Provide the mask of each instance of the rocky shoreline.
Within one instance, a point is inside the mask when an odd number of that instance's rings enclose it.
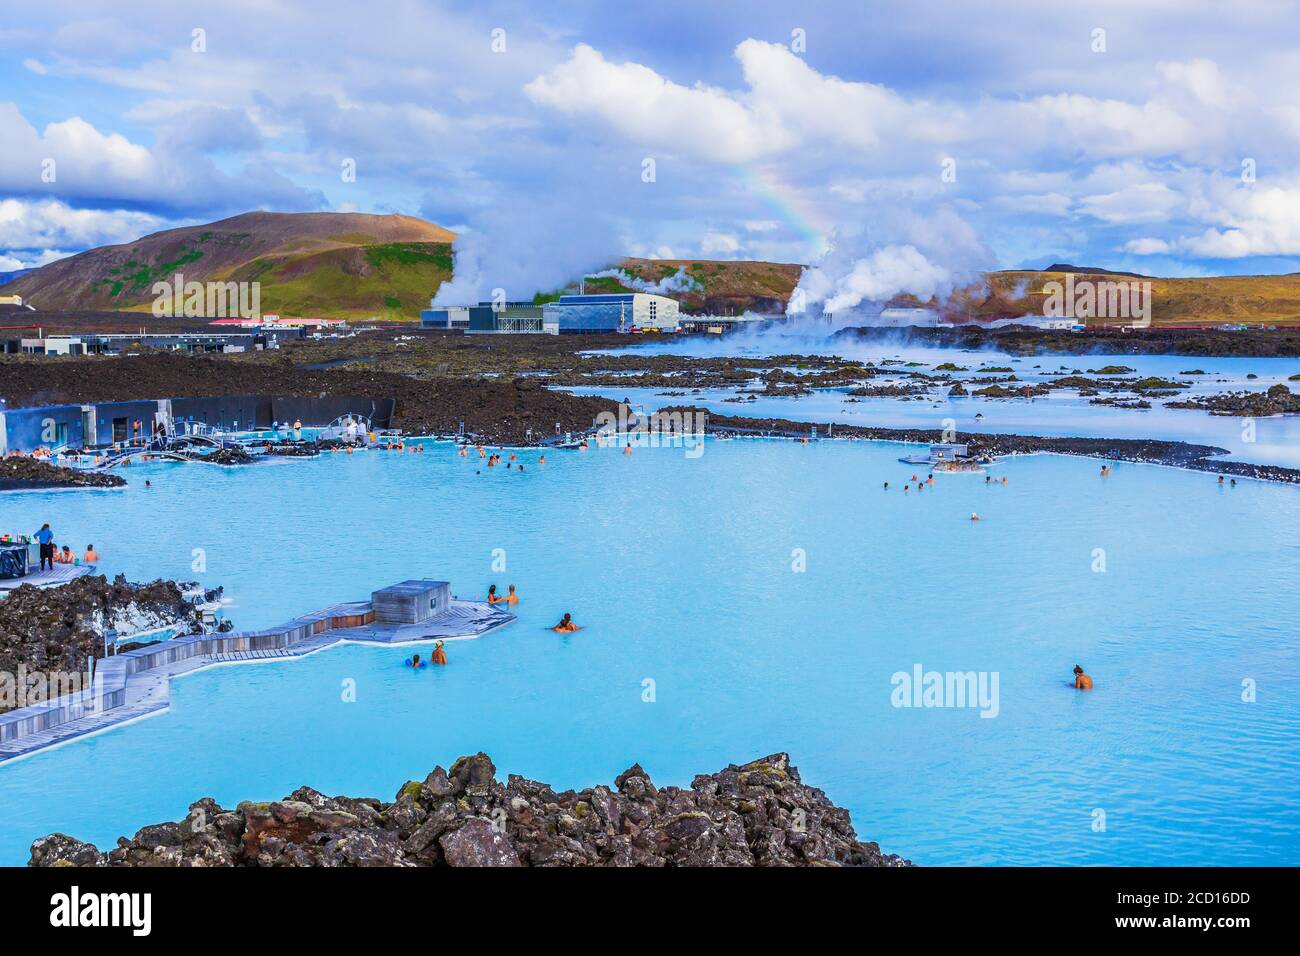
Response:
[[[422,781],[407,782],[390,803],[371,798],[329,797],[304,786],[278,802],[244,802],[230,810],[205,797],[192,804],[184,821],[148,826],[107,852],[63,834],[51,834],[32,843],[30,867],[268,866],[853,866],[899,867],[912,865],[897,855],[882,853],[877,843],[858,841],[847,811],[834,805],[821,790],[804,784],[783,752],[694,778],[689,788],[657,787],[638,764],[620,774],[613,785],[561,792],[514,774],[500,784],[490,757],[482,753],[457,759],[448,771],[438,766]]]
[[[147,584],[130,584],[121,575],[110,583],[104,576],[87,575],[50,589],[21,584],[0,601],[0,689],[5,682],[3,676],[24,673],[35,675],[72,674],[86,672],[90,655],[101,657],[104,647],[103,628],[110,627],[123,633],[170,626],[186,627],[194,634],[204,630],[193,605],[185,596],[179,584],[161,579]],[[0,714],[13,709],[18,703],[7,694],[0,692]],[[113,650],[124,651],[136,645],[123,643]]]
[[[1213,446],[1166,440],[1054,437],[963,432],[958,439],[968,444],[970,455],[995,457],[1046,452],[1137,463],[1159,464],[1233,476],[1300,484],[1300,469],[1223,460],[1216,457],[1227,454],[1227,450]],[[837,424],[800,422],[789,420],[718,415],[694,406],[677,406],[665,412],[706,415],[705,433],[806,438],[814,427],[821,436],[927,444],[945,441],[942,430],[853,426]]]
[[[1168,403],[1167,407],[1204,410],[1213,415],[1244,417],[1270,417],[1276,415],[1300,413],[1300,395],[1293,394],[1286,385],[1278,383],[1263,392],[1241,391],[1198,397],[1182,401]]]
[[[13,490],[30,490],[68,488],[113,488],[125,486],[127,482],[121,476],[98,472],[86,472],[56,466],[45,461],[26,457],[13,457],[0,460],[0,491]]]
[[[177,397],[252,394],[307,397],[356,396],[396,400],[394,426],[412,434],[456,434],[463,429],[483,441],[495,444],[520,444],[562,431],[581,431],[589,427],[599,412],[616,409],[614,401],[550,390],[538,379],[505,374],[498,377],[454,377],[437,375],[421,379],[395,372],[345,367],[327,371],[308,371],[286,360],[258,362],[165,353],[111,358],[49,359],[42,363],[31,361],[5,361],[0,396],[12,407]]]
[[[1014,355],[1159,354],[1212,357],[1300,357],[1300,329],[1289,327],[1229,331],[1215,328],[1185,329],[1153,327],[1129,332],[1097,328],[1082,333],[1042,329],[1029,326],[1013,325],[991,328],[974,324],[938,328],[915,326],[905,328],[851,327],[836,331],[834,338],[882,340],[929,347],[983,350],[992,349]]]

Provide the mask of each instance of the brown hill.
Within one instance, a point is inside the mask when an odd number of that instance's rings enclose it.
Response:
[[[452,232],[412,216],[350,213],[291,213],[251,212],[210,224],[166,230],[126,244],[100,247],[50,264],[6,285],[6,293],[18,294],[42,310],[84,310],[117,309],[148,311],[154,299],[153,284],[182,274],[186,281],[260,281],[262,311],[296,315],[326,315],[344,317],[415,317],[439,283],[450,276]]]
[[[168,230],[125,244],[98,248],[46,265],[3,286],[4,294],[19,294],[43,312],[148,312],[154,299],[153,284],[182,274],[186,280],[260,282],[262,312],[287,315],[389,320],[416,319],[440,284],[451,277],[453,232],[411,216],[350,213],[287,213],[253,212],[209,224]],[[626,258],[616,262],[627,275],[585,280],[587,291],[623,291],[672,279],[668,293],[679,299],[688,312],[782,314],[804,266],[760,261]],[[1300,324],[1300,275],[1152,279],[1153,320],[1156,325]],[[1068,270],[1081,279],[1130,281],[1134,275],[1061,264],[1044,271],[996,271],[940,302],[899,296],[891,306],[927,305],[955,322],[974,322],[1042,315],[1047,281],[1064,281]]]
[[[804,267],[798,264],[742,260],[717,260],[624,258],[618,266],[634,278],[653,283],[674,276],[683,270],[692,280],[689,290],[668,292],[689,311],[719,314],[739,314],[748,311],[767,314],[782,314]],[[597,289],[604,283],[612,290],[615,286],[622,288],[623,284],[612,278],[597,281]],[[587,280],[588,291],[593,291],[592,280]]]
[[[1151,283],[1152,325],[1184,325],[1193,326],[1231,324],[1266,325],[1300,325],[1300,274],[1173,278],[1141,278],[1129,273],[1075,272],[1075,280]],[[986,274],[983,282],[958,291],[947,301],[936,306],[945,317],[954,321],[982,321],[1044,315],[1045,284],[1053,281],[1065,284],[1066,271],[1003,271]],[[1122,319],[1105,320],[1089,319],[1089,326],[1129,324]]]

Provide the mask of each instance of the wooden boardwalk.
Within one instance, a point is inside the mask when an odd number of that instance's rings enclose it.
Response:
[[[166,711],[170,704],[170,680],[213,666],[292,660],[344,643],[395,645],[473,639],[503,628],[517,618],[500,605],[452,600],[444,611],[424,622],[391,624],[373,621],[372,602],[343,603],[298,618],[274,629],[219,635],[187,635],[113,656],[99,663],[93,689],[0,714],[0,763],[30,755],[58,745]]]

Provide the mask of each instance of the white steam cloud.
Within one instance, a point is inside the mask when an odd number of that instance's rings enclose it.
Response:
[[[864,237],[836,242],[823,261],[804,270],[789,305],[788,315],[834,316],[838,324],[872,322],[890,300],[907,293],[924,302],[936,297],[941,300],[957,288],[979,280],[981,273],[992,266],[994,256],[972,228],[950,210],[942,209],[929,218],[909,216],[896,228],[896,241],[873,242]]]
[[[608,269],[601,272],[586,274],[590,278],[615,278],[624,286],[640,292],[664,295],[697,291],[701,288],[697,280],[688,273],[685,268],[680,268],[674,273],[666,276],[653,283],[635,276],[621,269]]]
[[[596,220],[582,210],[581,204],[556,202],[551,204],[511,203],[509,207],[493,209],[476,218],[453,244],[453,278],[440,284],[432,302],[437,306],[462,305],[491,300],[495,289],[503,290],[506,301],[528,301],[538,294],[562,288],[573,279],[609,264],[612,251],[618,248],[617,236],[607,222]]]

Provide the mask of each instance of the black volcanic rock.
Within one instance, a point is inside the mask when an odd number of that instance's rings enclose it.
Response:
[[[245,802],[228,811],[207,797],[193,804],[185,821],[148,826],[107,852],[59,833],[34,841],[28,866],[657,866],[907,866],[911,863],[857,838],[847,811],[833,805],[822,791],[804,784],[784,752],[694,778],[690,788],[656,787],[638,764],[618,776],[613,790],[606,786],[557,793],[547,785],[512,774],[503,786],[489,757],[482,753],[457,759],[449,771],[438,767],[422,782],[405,783],[392,802],[326,796],[304,786],[279,802]]]
[[[86,671],[88,655],[100,656],[105,641],[96,623],[113,620],[118,614],[151,616],[157,622],[188,626],[195,632],[203,630],[194,609],[175,582],[160,580],[145,584],[130,584],[120,576],[110,583],[104,576],[85,575],[56,588],[40,588],[26,583],[12,590],[0,604],[0,673],[16,674],[22,666],[30,673],[80,673]],[[14,702],[0,698],[0,713],[14,708]],[[127,650],[131,645],[124,645],[117,650]]]
[[[42,460],[17,456],[0,459],[0,490],[20,490],[50,488],[108,488],[125,486],[126,482],[121,476],[100,472],[86,472],[57,466]]]

